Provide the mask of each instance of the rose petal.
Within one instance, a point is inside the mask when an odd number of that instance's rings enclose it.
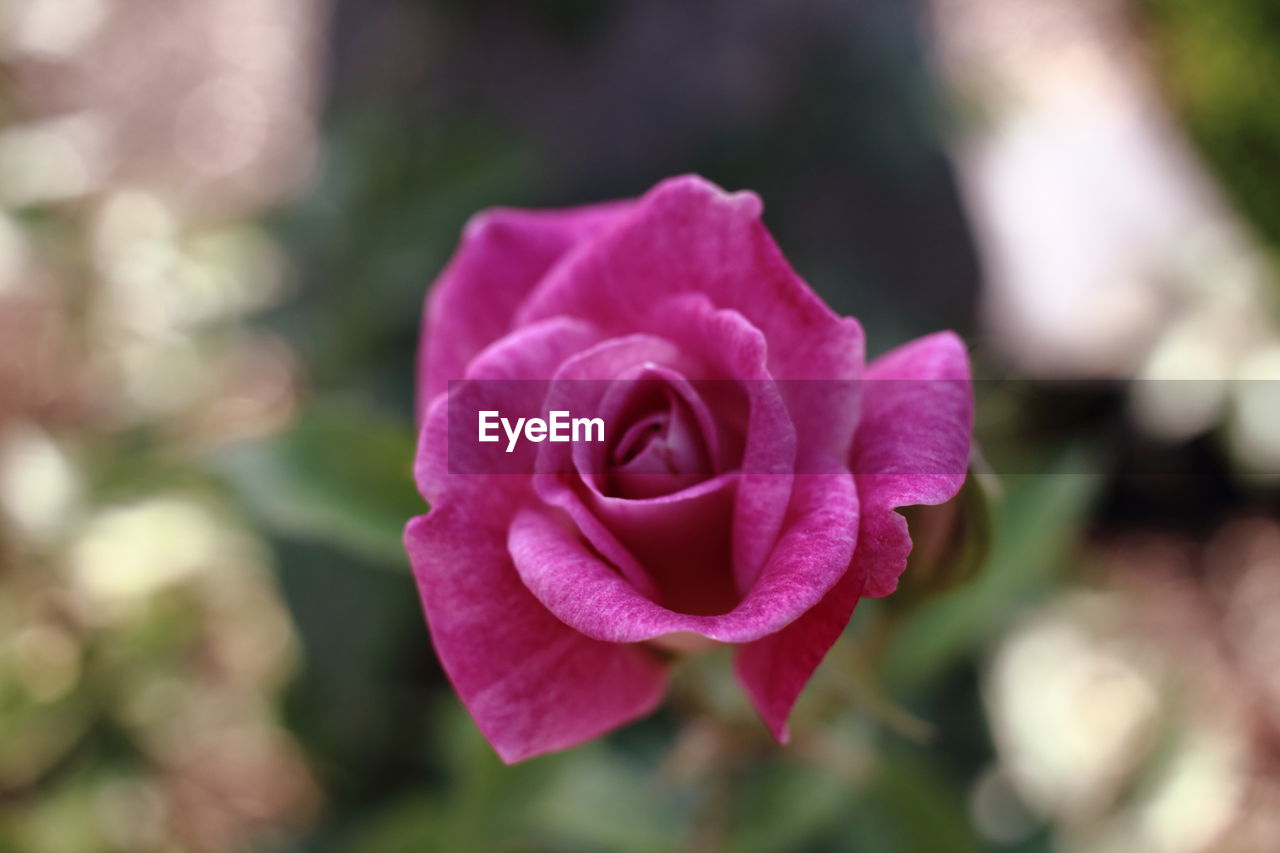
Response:
[[[583,500],[582,482],[590,490],[599,493],[606,469],[606,446],[602,443],[572,445],[545,443],[538,450],[537,473],[533,480],[535,491],[546,503],[563,508],[592,545],[645,596],[656,596],[658,591],[647,571],[609,527]],[[681,363],[679,351],[668,341],[648,335],[630,335],[605,341],[566,360],[554,376],[548,396],[549,407],[593,415],[598,412],[605,416],[607,429],[614,430],[622,428],[609,419],[613,413],[607,407],[611,386],[606,380],[628,373],[647,363]]]
[[[845,629],[861,596],[866,578],[882,564],[893,565],[905,560],[911,546],[904,519],[896,513],[863,513],[860,521],[856,551],[850,566],[837,583],[816,605],[780,631],[739,647],[735,656],[735,673],[760,716],[779,742],[786,743],[789,737],[787,718],[798,697],[827,652]]]
[[[519,329],[485,349],[468,367],[467,381],[435,399],[424,424],[415,472],[421,491],[435,503],[430,514],[410,522],[405,540],[438,656],[465,705],[502,758],[509,762],[581,742],[651,711],[661,699],[666,678],[663,666],[644,649],[602,643],[587,638],[555,619],[522,585],[505,548],[506,530],[515,507],[533,498],[530,481],[534,463],[534,451],[520,447],[513,456],[524,470],[517,475],[451,472],[450,463],[465,470],[488,471],[492,463],[475,439],[475,410],[485,407],[507,412],[541,412],[546,386],[545,379],[569,356],[599,339],[595,330],[581,320],[554,318]],[[459,411],[450,417],[451,396]]]
[[[864,382],[862,420],[858,428],[853,464],[865,515],[891,510],[900,506],[943,503],[958,492],[966,477],[971,442],[973,403],[969,364],[964,344],[954,333],[942,332],[912,341],[876,359],[868,368]],[[863,594],[874,598],[892,593],[905,563],[905,555],[900,563],[881,563],[873,567]]]
[[[674,612],[647,599],[589,547],[575,530],[562,523],[559,512],[551,508],[526,508],[517,514],[510,528],[509,547],[519,574],[535,597],[565,623],[596,639],[626,643],[641,642],[675,632],[693,632],[721,642],[745,643],[777,631],[814,605],[842,577],[852,557],[857,527],[858,508],[856,491],[851,475],[829,474],[797,477],[785,529],[754,587],[732,611],[719,615],[697,615]]]
[[[665,298],[682,293],[703,293],[715,307],[734,309],[762,331],[769,343],[769,372],[777,379],[851,379],[861,374],[864,338],[856,319],[837,317],[793,271],[760,221],[761,202],[752,192],[728,193],[696,175],[666,179],[648,193],[615,224],[547,275],[517,314],[521,323],[562,313],[587,318],[614,332],[634,332],[637,319],[650,316],[650,309]]]
[[[699,378],[733,377],[748,401],[746,436],[731,514],[722,519],[710,518],[707,500],[677,493],[668,500],[626,500],[603,494],[594,470],[578,470],[587,488],[585,495],[565,478],[563,459],[570,449],[548,444],[542,449],[536,486],[543,499],[568,511],[590,542],[642,591],[665,591],[662,602],[671,609],[705,615],[725,612],[755,584],[780,532],[791,494],[797,439],[785,405],[765,366],[766,345],[762,335],[736,311],[716,310],[704,299],[684,297],[664,301],[665,329],[686,346],[676,349],[666,339],[639,334],[608,340],[569,359],[557,375],[555,387],[586,392],[603,389],[601,384],[567,385],[572,380],[586,381],[611,379],[630,365],[673,363],[678,355],[686,363],[697,355],[701,365],[680,364],[686,370],[700,370]],[[579,462],[588,455],[600,462],[603,452],[580,445],[572,450]],[[651,576],[652,584],[638,581],[634,575],[637,564]],[[732,537],[724,543],[707,532],[724,529]],[[695,411],[706,408],[695,400]]]
[[[581,501],[643,569],[654,594],[645,597],[674,612],[704,615],[729,613],[743,599],[734,578],[731,532],[736,493],[741,478],[722,475],[673,493],[645,499],[630,499],[607,496],[586,489]]]
[[[527,592],[515,571],[505,547],[506,530],[517,505],[532,498],[533,449],[519,448],[512,456],[523,470],[517,475],[451,472],[450,465],[485,472],[493,461],[482,456],[491,446],[476,443],[473,419],[478,408],[492,408],[507,413],[541,412],[548,377],[569,356],[598,340],[598,333],[583,321],[560,317],[523,327],[487,347],[467,368],[467,382],[436,398],[424,423],[416,469],[420,489],[435,505],[430,515],[413,520],[406,531],[406,543],[439,659],[469,711],[504,760],[512,761],[581,742],[653,710],[665,687],[665,669],[646,649],[595,642],[559,622]],[[459,408],[450,416],[450,400]]]
[[[415,464],[415,478],[421,494],[434,506],[441,503],[450,489],[484,490],[494,478],[533,474],[537,445],[518,443],[513,454],[505,453],[504,440],[489,445],[477,442],[477,415],[480,410],[497,410],[507,417],[541,416],[548,385],[545,380],[569,357],[599,340],[598,332],[582,320],[559,317],[520,328],[490,346],[469,365],[465,382],[456,383],[450,393],[438,395],[427,412],[420,432]]]
[[[711,459],[698,419],[679,395],[667,391],[665,410],[657,409],[633,422],[610,453],[609,494],[626,498],[649,498],[673,493],[692,486],[713,474]]]
[[[650,712],[660,703],[666,684],[665,667],[653,653],[642,647],[606,643],[588,638],[556,619],[522,586],[504,546],[505,519],[495,519],[484,504],[465,502],[437,509],[410,522],[404,537],[432,636],[442,666],[478,726],[505,762],[512,763],[537,754],[573,746]]]
[[[422,412],[434,397],[445,390],[449,381],[463,378],[467,365],[484,348],[510,331],[519,305],[554,264],[579,243],[601,232],[629,209],[633,202],[625,201],[562,210],[536,211],[496,208],[477,214],[466,226],[458,249],[431,289],[424,313],[422,344],[419,351],[419,407]]]
[[[820,603],[782,631],[742,647],[736,655],[736,673],[759,713],[779,741],[787,740],[786,718],[805,684],[847,624],[860,597],[889,594],[904,568],[912,545],[905,520],[894,508],[915,503],[940,503],[953,497],[964,482],[972,427],[972,396],[968,363],[962,342],[952,333],[940,333],[908,343],[872,362],[867,371],[853,462],[862,512],[856,553],[848,572]]]
[[[799,440],[785,397],[786,389],[775,382],[767,367],[768,346],[764,335],[738,311],[715,308],[704,294],[682,294],[660,302],[654,316],[666,335],[681,346],[682,351],[698,355],[713,372],[700,378],[732,380],[744,390],[749,406],[733,522],[733,571],[738,590],[745,594],[755,582],[777,538],[790,498]],[[818,448],[831,452],[837,447]]]

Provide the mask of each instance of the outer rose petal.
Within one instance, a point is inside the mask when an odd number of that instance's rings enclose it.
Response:
[[[797,476],[785,526],[775,548],[754,587],[732,611],[718,615],[694,615],[672,611],[645,598],[610,565],[603,561],[550,507],[520,510],[510,527],[509,546],[515,565],[526,586],[555,616],[585,634],[608,642],[638,643],[672,633],[691,632],[725,643],[749,642],[774,633],[817,604],[843,575],[854,553],[859,505],[852,476],[840,474]]]
[[[599,233],[631,207],[631,202],[610,203],[562,210],[536,211],[496,208],[480,213],[467,224],[459,247],[431,290],[424,313],[422,344],[419,351],[419,411],[447,387],[448,381],[462,378],[469,361],[484,348],[511,330],[516,310],[546,272],[575,245]]]
[[[960,339],[951,333],[940,333],[911,341],[869,364],[863,390],[863,412],[853,456],[861,509],[857,548],[848,571],[817,605],[781,631],[740,648],[735,661],[738,677],[766,724],[781,742],[787,740],[786,718],[810,676],[846,626],[861,595],[886,595],[894,589],[912,547],[905,519],[892,510],[908,504],[937,504],[952,498],[963,484],[970,447],[973,403],[967,355]]]
[[[451,411],[495,409],[514,417],[541,414],[545,385],[536,381],[551,375],[564,360],[599,340],[598,334],[588,323],[562,316],[519,328],[491,345],[468,366],[465,379],[477,382],[464,382],[449,393],[437,395],[424,413],[415,462],[415,478],[421,494],[433,505],[438,505],[449,493],[483,491],[507,485],[512,478],[505,474],[470,473],[450,475],[451,462],[457,470],[480,472],[533,471],[536,444],[522,443],[513,454],[505,454],[500,443],[482,446],[474,440],[474,421],[450,416]]]
[[[555,619],[523,586],[506,550],[506,531],[515,508],[533,498],[529,475],[449,474],[449,396],[442,393],[433,401],[423,427],[416,469],[419,488],[436,503],[429,515],[411,520],[404,537],[438,656],[461,699],[501,757],[509,762],[578,743],[650,712],[660,701],[666,681],[664,666],[645,648],[602,643],[586,637]],[[571,318],[554,318],[518,329],[490,346],[467,366],[469,380],[517,380],[549,376],[564,359],[598,339],[590,325]],[[539,382],[465,383],[456,393],[479,395],[502,393],[501,406],[540,407]],[[454,452],[480,453],[466,422]],[[513,399],[523,391],[533,395],[533,399]],[[525,466],[533,471],[531,450]]]
[[[869,366],[863,384],[863,417],[858,429],[852,466],[867,515],[915,504],[937,505],[953,498],[965,481],[970,451],[973,415],[973,400],[968,359],[963,342],[951,332],[941,332],[909,342],[880,357]],[[905,553],[901,560],[876,562],[871,568],[863,595],[879,598],[892,592],[905,565]]]
[[[557,265],[535,289],[517,314],[517,323],[562,314],[586,318],[609,334],[633,333],[640,318],[652,317],[652,309],[668,297],[688,293],[703,294],[717,308],[734,309],[763,333],[768,344],[768,372],[776,380],[853,380],[861,375],[864,339],[857,320],[836,316],[790,267],[760,220],[760,199],[749,191],[730,194],[694,175],[664,180],[640,200],[618,222]],[[856,405],[850,382],[848,399],[835,400],[828,387],[821,417],[808,417],[813,405],[788,406],[797,425],[801,446],[845,458],[855,425]],[[801,391],[799,384],[787,388],[788,393]]]
[[[440,661],[468,711],[503,760],[510,763],[538,754],[575,745],[651,712],[660,702],[666,687],[666,669],[653,652],[641,646],[612,644],[590,639],[557,620],[526,589],[515,572],[505,546],[505,521],[496,523],[483,506],[463,505],[444,506],[413,520],[405,531],[405,541]]]

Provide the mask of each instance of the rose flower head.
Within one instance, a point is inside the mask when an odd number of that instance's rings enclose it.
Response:
[[[900,506],[943,503],[959,491],[967,469],[972,419],[970,372],[964,345],[947,331],[918,339],[864,364],[864,335],[857,320],[836,316],[792,270],[760,221],[761,203],[752,193],[728,193],[696,176],[665,180],[638,200],[551,211],[488,210],[469,222],[458,250],[430,292],[424,317],[418,384],[421,429],[414,476],[431,510],[408,523],[405,540],[438,658],[479,728],[507,763],[577,744],[653,711],[665,693],[670,649],[714,643],[735,645],[735,675],[770,731],[785,742],[789,711],[816,667],[848,622],[859,598],[892,593],[912,545]]]

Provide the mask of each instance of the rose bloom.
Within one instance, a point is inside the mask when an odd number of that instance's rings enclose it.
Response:
[[[577,744],[652,711],[663,698],[672,650],[722,643],[735,645],[735,674],[768,728],[785,743],[788,714],[811,674],[845,627],[860,597],[892,593],[912,545],[906,523],[895,507],[948,501],[964,482],[970,446],[972,398],[966,349],[951,332],[921,337],[864,365],[864,335],[857,320],[836,316],[791,269],[760,221],[761,203],[753,193],[727,193],[695,176],[666,180],[639,200],[552,211],[490,210],[473,219],[427,301],[419,363],[421,430],[414,475],[431,511],[408,524],[405,541],[440,662],[480,729],[507,763]],[[476,410],[547,416],[549,381],[587,380],[578,387],[608,389],[591,398],[609,426],[604,444],[521,443],[505,457],[506,443],[477,443]],[[711,386],[738,389],[729,403],[702,395]],[[503,468],[485,468],[497,453]]]

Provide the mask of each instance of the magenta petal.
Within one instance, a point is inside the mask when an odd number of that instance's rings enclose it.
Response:
[[[647,499],[629,499],[604,496],[589,490],[582,497],[593,516],[599,519],[642,567],[653,594],[647,598],[679,614],[721,615],[734,609],[743,597],[734,582],[730,529],[736,488],[742,482],[731,476],[721,475],[677,492]]]
[[[862,369],[863,337],[857,321],[835,315],[791,268],[760,221],[762,204],[751,192],[728,193],[698,176],[681,176],[661,182],[640,200],[615,225],[555,268],[533,292],[519,314],[520,322],[564,313],[584,317],[615,333],[635,331],[636,319],[652,315],[650,309],[669,296],[685,293],[704,294],[715,307],[736,310],[762,331],[769,344],[769,372],[777,379],[855,379]]]
[[[973,405],[969,363],[963,343],[954,333],[942,332],[912,341],[878,358],[869,365],[863,385],[863,411],[856,438],[852,469],[856,477],[865,517],[908,505],[942,503],[957,494],[966,477],[971,442]],[[872,565],[863,594],[875,598],[892,593],[906,561],[905,553],[899,561],[879,561]]]
[[[892,593],[912,547],[906,520],[893,509],[913,503],[938,504],[952,497],[964,482],[970,445],[973,407],[968,360],[962,342],[952,333],[940,333],[913,341],[884,355],[868,366],[862,397],[862,415],[853,456],[861,509],[857,549],[848,571],[819,604],[779,632],[740,647],[736,659],[736,673],[759,713],[779,741],[787,738],[786,718],[805,684],[847,624],[860,597]]]
[[[424,315],[422,347],[419,352],[419,405],[421,410],[453,380],[463,378],[465,368],[477,353],[512,329],[517,308],[550,268],[577,244],[597,234],[624,214],[632,202],[616,202],[563,210],[535,211],[495,208],[474,216],[465,228],[460,245],[431,290]]]
[[[733,520],[733,572],[738,591],[746,593],[755,582],[776,541],[788,507],[800,438],[785,399],[790,383],[776,384],[767,367],[769,349],[766,337],[737,310],[717,309],[703,294],[683,294],[660,303],[654,313],[655,321],[661,324],[664,334],[680,345],[684,351],[698,354],[710,372],[701,378],[734,380],[744,391],[749,407],[745,444],[740,463],[741,474]],[[806,445],[808,451],[839,452],[840,445],[823,447],[815,443]],[[842,385],[846,389],[855,388],[852,382]],[[829,393],[826,403],[833,405]],[[834,417],[829,409],[827,419]]]
[[[420,492],[433,505],[438,505],[450,489],[486,490],[491,482],[510,480],[519,474],[533,474],[537,445],[522,443],[513,454],[505,454],[502,443],[483,444],[477,443],[475,413],[483,409],[496,410],[512,417],[542,415],[547,385],[545,381],[566,358],[598,341],[597,331],[581,320],[558,317],[518,329],[488,347],[467,368],[465,382],[455,383],[447,394],[438,395],[426,411],[420,433],[414,472]]]
[[[517,569],[530,592],[561,620],[589,636],[613,642],[636,643],[679,632],[693,632],[721,642],[746,643],[779,630],[819,602],[845,572],[854,551],[859,506],[852,478],[847,474],[797,476],[785,529],[753,588],[732,611],[719,615],[696,615],[672,611],[649,600],[584,542],[580,534],[562,521],[559,511],[549,507],[522,510],[511,524],[509,546]]]
[[[511,763],[545,752],[573,746],[648,713],[658,705],[666,688],[666,669],[655,654],[642,647],[605,643],[586,637],[557,620],[522,586],[506,552],[503,526],[478,508],[468,511],[452,505],[411,521],[405,532],[405,540],[438,656],[447,675],[476,723],[504,761]]]
[[[436,397],[423,425],[416,470],[419,487],[435,505],[429,515],[412,520],[404,536],[439,659],[463,701],[501,757],[508,762],[579,743],[653,710],[665,687],[665,669],[647,649],[596,642],[562,624],[528,593],[515,571],[505,545],[508,524],[517,506],[533,498],[530,482],[535,457],[529,449],[512,454],[525,471],[517,475],[451,472],[450,463],[484,472],[490,460],[470,458],[489,449],[476,444],[473,418],[449,419],[450,394]],[[566,358],[599,340],[595,330],[581,320],[554,318],[518,329],[484,350],[467,368],[468,381],[454,387],[452,397],[461,396],[471,412],[480,407],[515,413],[540,410],[546,388],[545,380]]]
[[[611,528],[583,501],[586,494],[598,494],[606,472],[606,445],[580,443],[576,445],[544,443],[538,452],[538,473],[533,480],[535,490],[547,503],[562,507],[595,548],[631,581],[634,587],[649,595],[657,594],[652,579]],[[609,404],[612,386],[606,380],[633,373],[643,365],[653,365],[648,370],[669,370],[658,365],[680,361],[679,352],[670,342],[647,335],[630,335],[605,341],[566,360],[556,373],[549,394],[549,407],[577,412],[600,413],[608,424],[617,424],[616,412]]]
[[[594,477],[604,466],[578,466],[581,480],[590,487],[590,494],[581,494],[564,475],[568,468],[562,460],[571,452],[581,458],[604,451],[583,446],[543,445],[537,488],[544,499],[567,510],[590,542],[642,591],[667,591],[662,603],[676,611],[706,613],[727,611],[751,588],[776,542],[789,503],[797,440],[786,408],[764,365],[766,346],[763,336],[735,311],[714,310],[706,300],[679,299],[666,301],[667,328],[679,342],[714,340],[720,345],[711,353],[687,352],[684,358],[699,354],[715,364],[678,364],[683,351],[663,338],[637,334],[608,340],[567,360],[555,379],[565,390],[586,392],[604,388],[603,382],[570,386],[567,380],[601,380],[628,374],[628,368],[651,364],[638,376],[666,376],[675,388],[684,380],[670,365],[682,366],[713,378],[735,377],[749,403],[748,433],[730,514],[712,518],[712,507],[726,507],[727,502],[683,491],[661,499],[619,499],[603,495]],[[644,566],[652,582],[638,579],[636,567]],[[706,407],[692,400],[695,416]],[[607,408],[606,423],[618,423]],[[595,412],[595,404],[576,408]]]
[[[897,513],[863,514],[859,527],[857,549],[851,564],[839,581],[816,605],[780,631],[739,647],[735,657],[735,671],[753,705],[774,736],[784,744],[788,739],[787,718],[798,697],[827,652],[845,629],[862,594],[866,578],[880,563],[895,564],[906,559],[911,547],[904,519]]]
[[[694,294],[715,308],[735,310],[764,335],[767,346],[767,371],[780,386],[801,446],[814,453],[846,460],[857,421],[857,382],[863,370],[864,338],[857,320],[836,316],[791,268],[760,220],[761,200],[749,191],[730,194],[694,175],[663,181],[643,197],[617,223],[552,270],[519,310],[520,322],[564,313],[586,318],[609,334],[633,333],[642,317],[646,330],[666,335],[659,306],[672,297]],[[796,380],[826,380],[815,384]]]

